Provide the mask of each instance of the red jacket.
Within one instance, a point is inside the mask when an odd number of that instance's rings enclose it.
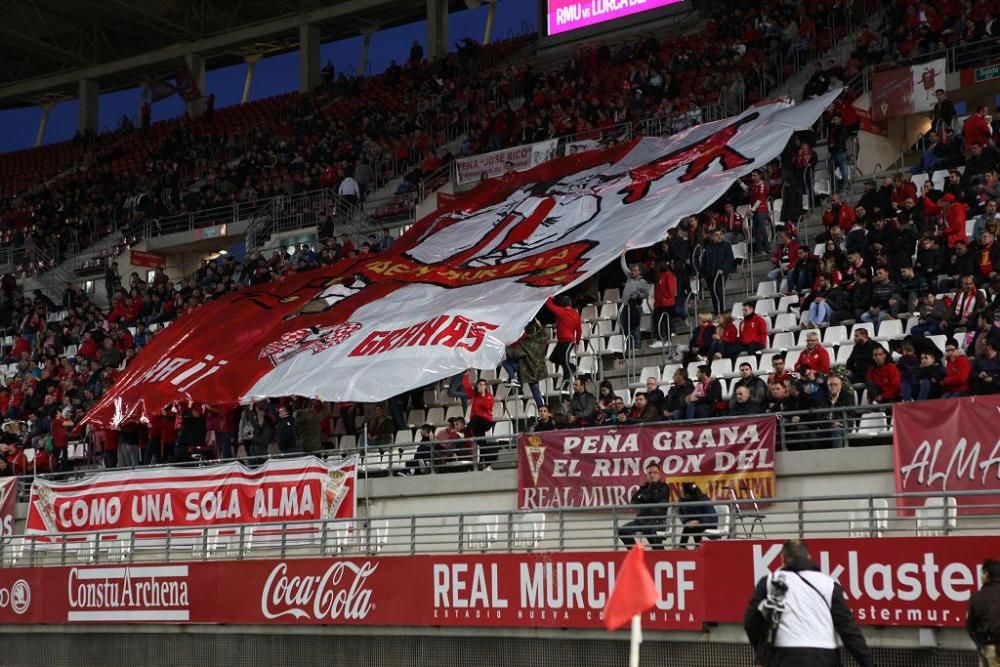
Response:
[[[797,372],[802,373],[807,369],[812,369],[818,373],[828,373],[830,369],[830,359],[829,354],[825,348],[821,345],[817,345],[813,350],[805,349],[801,351],[795,369]]]
[[[582,338],[582,322],[579,314],[574,308],[566,306],[558,306],[550,296],[546,303],[546,307],[552,312],[556,319],[556,337],[558,342],[567,342],[578,343]]]
[[[654,306],[657,308],[669,308],[674,306],[676,302],[677,288],[676,277],[672,271],[663,271],[660,275],[654,291]]]
[[[832,227],[835,223],[839,225],[843,231],[847,232],[851,229],[856,219],[856,214],[853,207],[843,204],[839,207],[839,216],[835,219],[833,211],[824,212],[822,220],[824,225],[828,228]]]
[[[492,415],[494,403],[494,397],[490,392],[483,395],[478,395],[475,390],[469,379],[468,374],[463,375],[463,386],[470,401],[471,405],[470,417],[474,418],[478,416],[492,423],[493,419]]]
[[[969,380],[971,375],[972,367],[970,362],[966,356],[957,356],[953,360],[949,359],[946,365],[946,377],[942,380],[941,385],[945,392],[952,393],[967,393],[970,389]]]
[[[725,326],[720,334],[720,338],[721,342],[730,345],[736,344],[739,340],[739,333],[736,325],[731,322]]]
[[[742,320],[739,327],[739,342],[743,345],[748,345],[754,343],[760,343],[765,349],[768,345],[768,325],[765,319],[755,313],[750,317]]]
[[[881,367],[874,365],[870,368],[867,374],[867,381],[875,385],[877,389],[877,396],[871,396],[870,400],[878,400],[882,402],[889,401],[900,397],[901,389],[901,376],[896,365],[892,361],[888,361]]]
[[[788,269],[794,269],[799,259],[798,252],[800,245],[796,240],[791,240],[786,244],[777,244],[772,255],[772,261],[776,266],[780,266],[782,262],[782,258],[786,249],[788,257]]]
[[[958,202],[954,202],[949,206],[945,216],[945,220],[947,224],[944,233],[947,245],[951,250],[959,241],[968,242],[966,230],[966,204]]]
[[[968,117],[965,122],[963,128],[964,145],[967,152],[970,151],[973,143],[978,143],[985,147],[987,146],[992,135],[992,131],[990,126],[982,115],[977,112]]]

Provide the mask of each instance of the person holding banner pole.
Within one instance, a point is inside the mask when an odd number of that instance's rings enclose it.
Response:
[[[485,470],[492,470],[492,464],[497,460],[497,446],[493,444],[486,444],[485,437],[494,425],[493,419],[494,397],[485,379],[479,378],[473,387],[467,373],[463,378],[463,385],[471,404],[469,427],[480,450],[479,460]]]

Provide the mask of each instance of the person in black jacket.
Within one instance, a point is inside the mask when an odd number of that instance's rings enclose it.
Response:
[[[690,536],[695,546],[700,544],[705,530],[716,528],[718,524],[718,516],[717,511],[710,498],[700,490],[697,484],[690,482],[683,483],[678,511],[683,528],[679,543],[682,549],[686,547]]]
[[[754,650],[757,664],[763,667],[833,667],[841,664],[837,647],[837,636],[860,667],[874,667],[871,653],[846,601],[843,588],[837,581],[822,573],[812,560],[804,543],[794,540],[784,543],[782,550],[782,567],[758,581],[744,615],[744,629]]]
[[[700,275],[711,292],[714,313],[718,315],[722,312],[724,305],[725,281],[735,268],[735,261],[731,245],[723,239],[722,230],[716,230],[712,236],[711,242],[706,245],[701,256]]]
[[[867,372],[873,364],[873,353],[878,344],[870,338],[869,332],[865,329],[856,329],[853,334],[854,347],[845,365],[850,374],[851,384],[864,384],[867,380]]]
[[[970,637],[975,644],[986,667],[1000,667],[1000,560],[988,559],[982,563],[981,574],[982,588],[971,596],[968,608],[966,627]]]
[[[294,419],[289,413],[288,409],[283,406],[278,409],[278,418],[276,424],[277,445],[281,453],[289,453],[297,451],[297,444]]]
[[[643,535],[652,549],[663,549],[662,538],[658,533],[665,528],[667,510],[663,507],[641,507],[635,519],[619,527],[617,532],[618,536],[626,547],[634,546],[636,535]],[[670,494],[668,485],[661,480],[661,471],[659,465],[655,463],[651,463],[646,466],[647,482],[638,488],[631,499],[630,504],[635,505],[661,505],[668,502]]]

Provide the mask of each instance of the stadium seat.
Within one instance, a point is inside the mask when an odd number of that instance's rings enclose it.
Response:
[[[704,532],[704,536],[709,539],[725,539],[731,536],[731,522],[732,514],[729,506],[724,504],[718,504],[714,506],[717,513],[717,526],[713,528],[707,528]]]
[[[862,415],[859,421],[856,433],[856,437],[862,437],[867,438],[884,436],[892,433],[889,430],[886,414],[882,412],[869,412]]]
[[[499,515],[491,514],[489,515],[477,515],[471,518],[471,522],[465,524],[465,546],[467,550],[486,552],[497,542],[499,531]]]
[[[928,537],[946,535],[955,530],[957,526],[957,501],[955,497],[949,496],[941,497],[935,496],[926,499],[923,507],[919,507],[915,510],[916,524],[916,532],[919,537]]]
[[[883,537],[888,529],[888,501],[883,498],[874,498],[870,500],[857,500],[856,509],[849,512],[849,537],[856,538]]]
[[[822,341],[825,347],[832,347],[840,344],[846,341],[850,340],[848,336],[846,327],[842,325],[833,325],[827,327],[824,331]]]
[[[516,548],[521,548],[531,551],[538,549],[544,538],[544,534],[546,521],[545,514],[538,512],[531,512],[520,515],[514,524],[514,529],[513,546]]]
[[[879,325],[876,340],[883,342],[902,338],[903,334],[903,321],[896,319],[882,321]]]

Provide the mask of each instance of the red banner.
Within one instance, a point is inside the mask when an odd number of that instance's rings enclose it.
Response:
[[[674,498],[680,498],[680,484],[694,481],[713,499],[731,499],[731,490],[739,498],[769,498],[774,497],[776,420],[772,415],[757,418],[728,420],[724,422],[679,425],[665,424],[616,428],[597,428],[551,431],[520,435],[518,450],[519,509],[555,507],[596,507],[628,504],[635,490],[645,482],[645,467],[652,462],[659,464]]]
[[[0,539],[10,537],[13,533],[17,501],[17,495],[18,477],[8,477],[6,478],[0,478]]]
[[[304,457],[292,459],[271,459],[258,468],[249,468],[239,463],[201,468],[163,467],[137,471],[105,472],[87,477],[84,481],[57,482],[36,478],[32,486],[25,534],[75,534],[99,531],[134,530],[136,540],[164,538],[164,528],[176,528],[325,520],[353,518],[355,511],[356,457],[337,463]]]
[[[603,610],[625,552],[540,553],[205,561],[186,563],[0,569],[0,624],[159,623],[494,627],[601,628]],[[839,580],[861,625],[962,627],[969,596],[978,588],[978,564],[1000,551],[1000,537],[975,537],[844,539],[806,541],[820,568]],[[721,541],[704,544],[700,550],[652,551],[645,558],[659,592],[659,603],[642,618],[645,628],[660,630],[699,630],[704,623],[740,623],[757,578],[780,566],[779,542]]]
[[[166,259],[163,255],[139,250],[130,250],[130,263],[134,266],[149,268],[165,268],[166,264]]]
[[[995,505],[1000,502],[1000,439],[997,416],[1000,411],[1000,396],[987,395],[896,405],[893,412],[894,450],[896,489],[899,493],[961,491],[994,491],[990,494],[957,497],[958,511],[962,513],[995,513]],[[900,498],[899,506],[917,507],[924,504],[924,498]],[[976,507],[989,504],[993,507]]]

